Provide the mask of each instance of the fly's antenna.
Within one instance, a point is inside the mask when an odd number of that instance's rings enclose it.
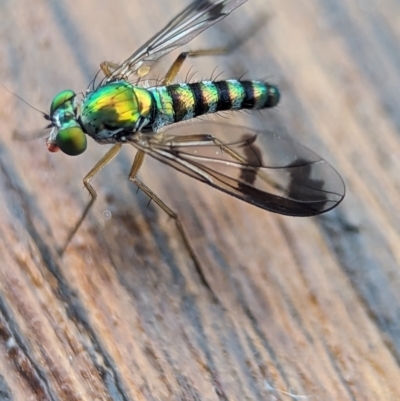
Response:
[[[37,108],[32,105],[27,101],[17,94],[9,89],[3,84],[1,84],[8,92],[12,94],[20,100],[26,104],[33,109],[37,111],[43,115],[46,120],[51,121],[51,119],[50,115]]]

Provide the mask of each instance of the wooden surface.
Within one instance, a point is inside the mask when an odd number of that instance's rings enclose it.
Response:
[[[190,61],[199,79],[210,77],[216,65],[224,78],[237,77],[246,71],[249,78],[267,78],[282,88],[281,106],[254,119],[249,113],[243,115],[248,124],[261,124],[293,136],[331,162],[343,176],[347,187],[346,199],[337,209],[319,218],[299,219],[274,215],[239,201],[148,160],[139,176],[180,214],[214,295],[203,285],[173,223],[126,180],[134,150],[127,149],[93,181],[100,199],[61,260],[56,253],[88,199],[80,180],[107,149],[90,141],[88,151],[78,158],[48,153],[43,139],[26,142],[12,141],[13,130],[35,131],[45,125],[40,115],[0,87],[0,400],[97,400],[129,401],[134,400],[341,400],[400,400],[400,217],[400,112],[400,56],[399,1],[318,0],[311,2],[250,0],[227,19],[191,43],[190,49],[223,45],[267,12],[268,24],[230,57]],[[37,107],[46,111],[55,93],[66,88],[83,91],[103,60],[119,61],[139,46],[188,3],[182,0],[119,0],[111,2],[52,0],[0,0],[0,82]],[[165,58],[165,69],[177,53]]]

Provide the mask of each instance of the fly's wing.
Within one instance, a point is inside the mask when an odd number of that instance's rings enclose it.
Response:
[[[131,74],[138,74],[138,70],[156,61],[166,54],[194,39],[200,33],[227,16],[235,9],[248,0],[197,0],[191,4],[166,25],[164,28],[129,57],[118,65],[113,67],[111,75],[104,79],[104,83],[117,79],[128,79]]]
[[[195,128],[201,127],[204,134],[179,136],[179,130],[192,131],[184,124],[172,130],[174,135],[169,135],[168,130],[164,135],[147,139],[149,147],[141,149],[158,160],[196,179],[256,206],[279,214],[297,216],[313,216],[327,211],[338,205],[344,199],[345,189],[342,179],[333,167],[313,152],[294,141],[272,132],[253,130],[243,127],[212,123],[198,123]],[[221,132],[217,139],[212,134],[217,131]],[[137,143],[133,143],[137,147],[141,148]]]

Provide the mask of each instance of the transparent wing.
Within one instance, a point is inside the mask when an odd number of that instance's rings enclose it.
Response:
[[[248,0],[197,0],[191,4],[166,25],[163,29],[125,60],[118,65],[113,67],[111,75],[104,79],[103,83],[122,78],[127,79],[133,74],[137,74],[139,69],[157,60],[166,54],[187,43],[212,25],[224,18],[235,9]]]
[[[205,134],[191,135],[179,135],[179,130],[190,131],[188,124],[172,129],[174,135],[169,135],[169,131],[157,137],[146,137],[148,146],[142,147],[135,141],[133,145],[140,148],[158,160],[188,175],[258,207],[281,214],[296,216],[313,216],[327,211],[338,205],[344,199],[345,189],[342,179],[332,166],[313,152],[292,140],[267,131],[257,131],[243,127],[212,123],[198,123],[196,127],[200,126]],[[216,130],[220,132],[217,139],[212,134]]]

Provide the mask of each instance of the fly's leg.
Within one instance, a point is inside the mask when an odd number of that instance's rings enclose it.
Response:
[[[238,48],[250,38],[256,34],[260,29],[264,27],[268,19],[268,14],[261,14],[258,18],[246,31],[241,33],[238,37],[226,46],[210,49],[205,49],[194,51],[190,51],[181,53],[170,68],[162,82],[162,85],[168,85],[175,79],[183,63],[187,57],[197,57],[217,55],[223,55],[231,53],[234,50]],[[113,71],[120,67],[120,64],[108,61],[104,61],[99,66],[106,77],[109,77]],[[136,75],[140,78],[142,78],[150,72],[151,67],[145,63],[136,70]]]
[[[116,156],[119,152],[121,150],[122,144],[116,144],[102,157],[83,179],[83,183],[85,187],[88,191],[91,198],[89,202],[85,208],[80,218],[77,222],[74,227],[69,234],[63,246],[59,252],[60,256],[64,253],[67,247],[72,239],[75,235],[95,201],[97,197],[97,193],[91,185],[90,182],[94,176]]]
[[[199,134],[192,134],[194,135],[189,135],[173,137],[165,143],[172,147],[181,144],[184,146],[190,144],[190,146],[201,145],[205,145],[208,143],[212,143],[220,148],[224,152],[226,153],[235,160],[241,163],[245,163],[246,160],[222,141],[215,137],[211,135]]]
[[[215,56],[226,55],[232,52],[243,44],[251,37],[255,35],[265,24],[267,19],[267,15],[263,13],[248,30],[240,34],[238,40],[233,41],[227,45],[223,47],[219,47],[210,49],[202,49],[195,51],[191,51],[183,52],[179,55],[170,68],[167,73],[162,82],[162,85],[167,85],[171,84],[176,77],[184,62],[188,57],[193,58],[197,57],[210,56]]]
[[[226,153],[235,160],[241,163],[245,163],[246,160],[222,141],[215,137],[211,135],[203,134],[192,134],[194,135],[189,135],[173,137],[168,141],[164,142],[172,147],[181,144],[184,146],[190,144],[190,146],[199,145],[206,145],[207,143],[211,143],[219,147],[222,151]]]
[[[219,147],[221,151],[227,154],[234,160],[246,166],[247,162],[246,158],[239,154],[228,145],[219,139],[211,135],[199,134],[195,134],[193,135],[187,135],[183,136],[171,137],[170,141],[167,141],[166,144],[168,144],[172,147],[177,146],[184,146],[190,144],[190,146],[203,146],[211,143]],[[268,175],[258,170],[260,169],[256,166],[249,167],[248,165],[247,169],[252,169],[256,173],[258,177],[272,187],[279,190],[284,190],[279,184],[272,181],[268,176]]]
[[[246,159],[240,155],[220,140],[218,138],[212,137],[212,140],[215,145],[219,146],[221,150],[240,163],[246,164]],[[283,189],[279,184],[272,181],[268,175],[262,172],[258,171],[257,167],[254,167],[254,171],[255,171],[258,177],[259,177],[265,182],[273,188],[281,190],[283,190]]]
[[[162,82],[162,85],[167,85],[171,83],[175,78],[187,57],[197,57],[215,55],[222,55],[230,52],[235,48],[230,46],[225,48],[218,48],[203,50],[183,52],[179,55],[170,68]],[[111,62],[105,61],[100,64],[100,67],[106,78],[112,74],[112,71],[118,68],[119,64]],[[150,70],[150,66],[143,66],[137,71],[137,75],[140,77],[147,75]]]
[[[120,66],[116,63],[105,61],[100,64],[100,67],[105,76],[108,77],[111,75],[112,71],[113,70],[114,70]]]
[[[221,55],[229,53],[233,49],[225,48],[216,48],[212,49],[208,49],[193,51],[182,52],[176,59],[168,71],[161,83],[163,86],[169,85],[173,82],[186,59],[191,58],[205,56],[217,55]]]
[[[188,251],[195,265],[196,269],[203,284],[209,291],[214,301],[217,301],[217,298],[213,292],[204,274],[199,261],[190,242],[177,213],[175,212],[168,206],[150,189],[136,177],[139,170],[143,163],[145,157],[145,153],[139,150],[136,155],[129,174],[129,180],[131,181],[162,209],[169,217],[173,219],[177,228]]]
[[[228,47],[226,48],[219,48],[203,50],[191,51],[183,52],[179,55],[170,68],[161,83],[162,86],[171,84],[176,77],[184,62],[188,57],[197,57],[215,55],[222,55],[231,52],[233,48]],[[120,66],[115,63],[105,61],[100,64],[100,67],[105,76],[108,77],[113,73],[111,72]],[[150,70],[149,66],[145,65],[138,69],[137,74],[140,78],[148,74]]]

